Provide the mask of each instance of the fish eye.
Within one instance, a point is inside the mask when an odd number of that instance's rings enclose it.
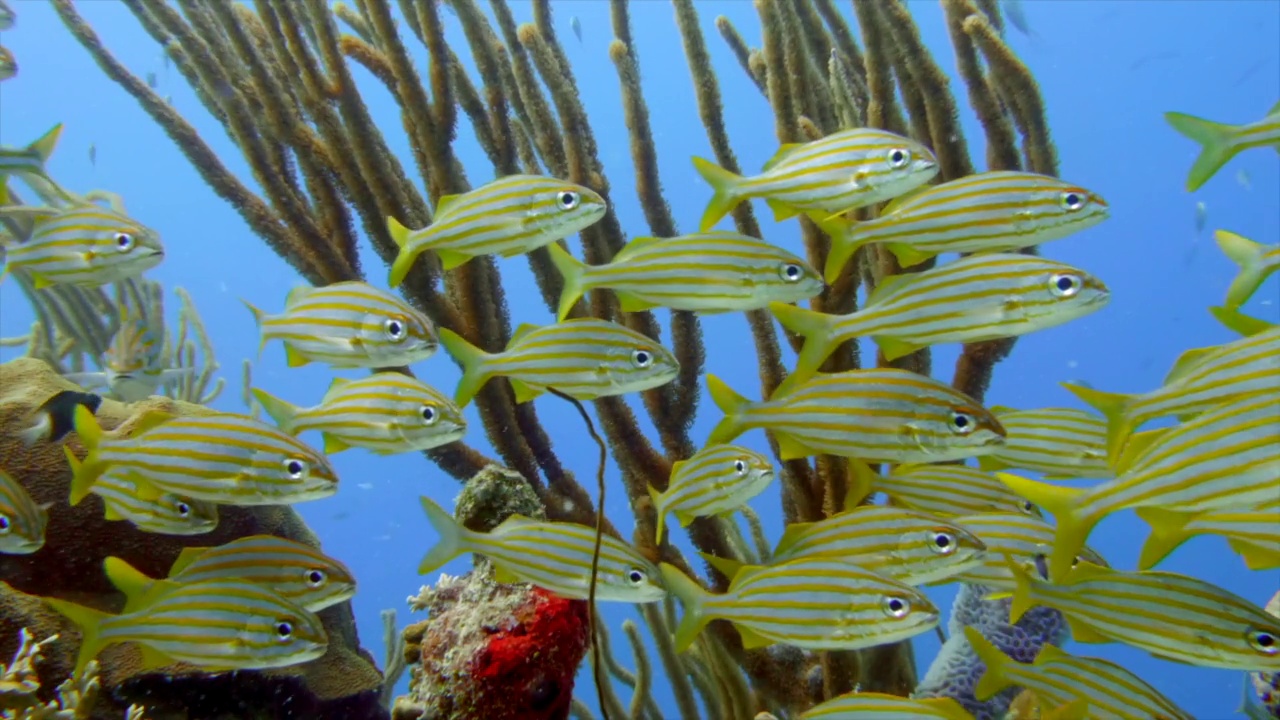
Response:
[[[892,148],[887,154],[887,158],[891,167],[896,168],[904,167],[910,159],[910,153],[904,149],[900,148]]]
[[[1075,211],[1080,209],[1084,206],[1085,202],[1084,196],[1080,193],[1072,191],[1062,193],[1061,200],[1063,208],[1069,211]]]
[[[560,207],[565,210],[571,210],[575,208],[579,205],[580,201],[579,193],[571,191],[563,191],[558,194],[557,199]]]
[[[291,640],[294,628],[292,622],[285,619],[281,619],[276,622],[274,629],[278,641],[285,642]]]
[[[633,585],[640,585],[645,581],[646,575],[642,570],[635,568],[631,568],[628,572],[626,577],[629,583]]]
[[[734,470],[736,474],[741,475],[745,474],[747,470],[747,463],[743,460],[739,459],[734,461]]]
[[[1280,642],[1275,634],[1266,631],[1258,630],[1250,630],[1247,635],[1250,646],[1254,649],[1266,655],[1276,655],[1280,650]]]
[[[8,516],[0,515],[0,534],[8,534],[11,529],[11,522]]]
[[[801,267],[794,263],[785,263],[780,269],[780,276],[786,281],[791,282],[795,282],[801,279],[804,273]]]
[[[394,342],[402,342],[407,336],[405,325],[403,321],[397,318],[388,318],[384,323],[384,329],[388,339]]]
[[[974,430],[976,424],[973,417],[967,413],[957,411],[952,413],[951,422],[951,427],[954,432],[965,436]]]
[[[326,576],[324,572],[318,569],[313,569],[306,572],[305,577],[307,584],[314,588],[321,586],[325,582]]]
[[[438,413],[434,407],[430,405],[423,405],[420,410],[420,414],[425,423],[429,424],[434,424],[438,417]]]
[[[1019,507],[1023,512],[1034,515],[1036,512],[1036,508],[1035,504],[1028,500],[1023,500],[1019,503]]]
[[[296,480],[301,479],[306,469],[305,465],[302,461],[295,459],[290,459],[285,461],[284,466],[290,478]]]
[[[1065,298],[1069,298],[1075,296],[1079,292],[1083,285],[1082,279],[1078,276],[1067,274],[1053,274],[1050,279],[1050,288],[1052,293],[1057,296]]]
[[[888,616],[896,619],[900,619],[906,616],[910,611],[910,604],[906,599],[890,596],[886,596],[882,603],[882,610]]]
[[[128,252],[133,249],[135,242],[133,236],[127,233],[118,233],[115,237],[115,241],[117,248],[120,252]]]
[[[943,531],[935,532],[929,547],[936,553],[946,555],[952,554],[956,548],[956,539],[953,534]]]
[[[175,506],[176,511],[178,515],[185,518],[190,515],[191,511],[190,505],[187,503],[182,501],[178,501]]]
[[[635,366],[642,369],[647,368],[653,364],[653,356],[648,350],[638,349],[632,352],[632,361]]]

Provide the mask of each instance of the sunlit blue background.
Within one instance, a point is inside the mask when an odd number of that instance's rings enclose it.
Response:
[[[1211,230],[1223,227],[1268,244],[1280,241],[1280,162],[1270,149],[1243,153],[1195,195],[1182,188],[1197,147],[1164,124],[1162,112],[1177,110],[1232,124],[1260,119],[1280,96],[1280,2],[1031,1],[1023,2],[1032,35],[1009,31],[1009,39],[1040,81],[1064,177],[1099,192],[1109,201],[1114,216],[1104,225],[1044,248],[1045,255],[1078,265],[1103,278],[1113,290],[1111,306],[1092,317],[1021,339],[1013,356],[999,367],[988,403],[1024,407],[1077,404],[1058,382],[1081,379],[1102,390],[1143,391],[1157,386],[1180,351],[1233,339],[1205,310],[1221,301],[1236,268],[1214,247]],[[105,78],[44,2],[17,1],[18,25],[0,37],[21,64],[19,76],[0,85],[0,142],[23,145],[61,120],[67,127],[49,168],[58,181],[79,192],[101,187],[123,195],[130,213],[161,232],[170,252],[151,278],[189,289],[213,339],[228,387],[215,406],[239,412],[241,359],[256,358],[258,339],[241,297],[264,309],[278,308],[299,278],[209,189],[178,150],[126,93]],[[383,658],[378,610],[393,607],[410,623],[404,600],[426,580],[415,575],[416,563],[435,538],[419,511],[416,496],[425,493],[450,507],[459,485],[418,455],[383,458],[352,449],[333,458],[345,484],[336,498],[296,506],[333,555],[351,565],[361,584],[354,604],[364,645]],[[709,155],[670,5],[658,2],[632,3],[633,29],[659,153],[665,192],[682,231],[693,231],[710,192],[689,164],[690,155]],[[579,81],[624,228],[633,236],[648,233],[637,204],[617,77],[606,53],[610,40],[608,2],[555,2],[557,28]],[[757,46],[759,21],[750,2],[699,2],[702,27],[719,73],[731,140],[744,169],[757,169],[776,149],[772,113],[716,35],[713,20],[723,13]],[[230,168],[251,184],[244,160],[175,71],[164,70],[159,49],[122,4],[104,1],[77,3],[111,51],[138,76],[157,72],[160,90],[197,127]],[[1121,645],[1071,646],[1072,651],[1110,658],[1134,670],[1197,718],[1230,717],[1239,703],[1242,674],[1167,663]],[[1249,572],[1220,539],[1199,537],[1172,555],[1160,568],[1193,574],[1262,604],[1280,587],[1280,572]],[[749,334],[742,315],[706,318],[707,367],[749,396],[757,393]],[[333,375],[321,366],[287,370],[278,343],[254,361],[254,383],[298,404],[316,403]],[[594,449],[579,442],[580,420],[557,399],[542,399],[537,407],[568,467],[585,479],[593,475]],[[1146,527],[1124,512],[1099,526],[1090,541],[1118,567],[1133,567]],[[515,322],[549,323],[554,316],[537,302],[527,264],[519,259],[500,261]],[[407,167],[413,167],[397,108],[385,89],[355,66],[375,117]],[[953,55],[937,2],[912,2],[923,37],[945,69],[953,70]],[[0,286],[0,336],[22,334],[34,316],[13,282]],[[462,121],[458,151],[475,185],[491,179],[491,169]],[[414,368],[420,378],[451,391],[459,374],[444,353]],[[1244,310],[1256,316],[1279,320],[1277,278],[1272,277]],[[631,511],[612,467],[607,511],[626,534]],[[752,502],[775,539],[781,531],[777,486]],[[764,227],[768,240],[801,252],[796,224]],[[983,134],[967,112],[963,125],[976,165],[984,158]],[[719,415],[705,396],[693,437],[703,439]],[[384,266],[366,247],[362,258],[372,283],[385,284]],[[958,349],[934,348],[934,366],[947,377]],[[932,632],[917,640],[922,672],[938,646]],[[608,606],[605,618],[616,629],[631,608]],[[1209,222],[1202,233],[1195,228],[1196,201],[1206,204]],[[465,49],[456,20],[446,13],[447,28],[460,53]],[[532,20],[527,4],[512,2],[518,22]],[[753,430],[742,441],[764,449],[764,435]],[[953,588],[933,591],[942,607],[949,607]],[[964,89],[957,79],[952,85],[961,108],[968,109]],[[656,689],[661,706],[674,712],[669,691]],[[467,571],[465,557],[444,568],[453,574]],[[581,21],[582,42],[569,31],[573,15]],[[578,694],[594,701],[585,677]],[[467,440],[488,447],[478,430]]]

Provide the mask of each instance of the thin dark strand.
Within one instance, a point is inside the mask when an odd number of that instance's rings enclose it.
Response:
[[[610,716],[604,695],[603,683],[608,681],[606,677],[602,680],[603,661],[596,631],[596,586],[598,574],[598,565],[602,542],[605,499],[605,468],[607,460],[607,450],[604,442],[597,432],[593,422],[582,404],[574,398],[552,387],[548,387],[546,391],[574,405],[587,427],[587,431],[599,448],[599,457],[597,474],[598,492],[599,497],[596,516],[595,539],[592,557],[589,584],[587,623],[591,637],[593,660],[593,678],[595,682],[600,710],[604,720],[609,720]]]

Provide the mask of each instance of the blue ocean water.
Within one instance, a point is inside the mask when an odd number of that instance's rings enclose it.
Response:
[[[1091,317],[1023,338],[1010,358],[1000,365],[986,402],[1022,408],[1079,404],[1058,382],[1085,381],[1099,389],[1140,392],[1157,386],[1179,352],[1233,339],[1205,310],[1220,303],[1236,268],[1216,249],[1210,233],[1221,227],[1268,244],[1280,241],[1280,162],[1271,150],[1246,151],[1194,195],[1182,187],[1198,148],[1166,125],[1161,114],[1171,109],[1233,124],[1259,119],[1280,96],[1280,2],[1154,2],[1026,0],[1022,3],[1033,34],[1008,37],[1040,82],[1064,178],[1100,192],[1110,204],[1113,217],[1102,225],[1044,248],[1045,255],[1086,268],[1111,286],[1111,306]],[[122,195],[131,214],[160,231],[170,252],[149,277],[190,292],[212,338],[229,387],[214,405],[240,412],[240,362],[254,358],[254,384],[291,401],[308,405],[321,395],[333,372],[317,366],[288,370],[278,344],[258,356],[257,332],[240,299],[274,309],[300,280],[199,177],[182,154],[125,92],[107,80],[45,2],[15,1],[19,25],[0,36],[21,64],[19,76],[0,85],[0,143],[23,145],[59,121],[67,127],[49,168],[57,180],[78,193],[100,187]],[[376,457],[355,449],[333,457],[344,484],[337,497],[296,506],[332,555],[351,565],[360,583],[355,606],[362,642],[381,659],[379,609],[393,607],[410,623],[404,598],[435,577],[417,577],[415,565],[436,538],[417,507],[419,493],[450,507],[459,485],[419,456]],[[694,230],[710,191],[693,170],[688,157],[709,154],[669,4],[632,3],[633,30],[658,149],[664,191],[682,231]],[[648,234],[638,206],[616,74],[606,56],[610,35],[607,2],[555,2],[561,40],[576,73],[626,231]],[[730,137],[744,169],[758,168],[776,149],[772,113],[717,36],[713,19],[722,13],[758,45],[758,19],[751,2],[697,2],[721,85]],[[104,0],[77,4],[111,51],[138,76],[156,72],[160,91],[190,120],[233,172],[253,184],[236,149],[122,4]],[[1069,650],[1119,661],[1198,718],[1230,718],[1239,703],[1241,674],[1164,662],[1122,645],[1070,645]],[[1280,571],[1249,572],[1220,539],[1198,537],[1167,558],[1160,569],[1191,574],[1262,604],[1280,587]],[[704,318],[708,369],[750,396],[757,386],[750,338],[742,315]],[[593,477],[595,449],[578,441],[581,423],[570,406],[551,398],[536,402],[564,463],[583,479]],[[1104,521],[1090,539],[1114,566],[1133,567],[1146,527],[1127,511]],[[501,261],[514,323],[553,321],[540,303],[519,301],[536,291],[524,260]],[[357,68],[371,110],[398,156],[410,158],[397,106],[379,85]],[[912,2],[923,38],[949,73],[955,64],[938,4]],[[34,316],[12,281],[0,285],[0,337],[25,333]],[[1272,322],[1280,320],[1280,280],[1273,277],[1243,310]],[[461,122],[459,153],[475,184],[489,179],[490,166]],[[952,80],[972,156],[981,164],[983,137],[958,80]],[[443,354],[414,369],[429,383],[448,391],[459,375]],[[783,528],[776,485],[752,502],[775,540]],[[606,511],[626,534],[631,511],[612,466]],[[796,225],[764,223],[767,240],[802,252]],[[706,396],[692,436],[703,440],[719,416]],[[372,283],[384,283],[384,265],[366,247],[361,259]],[[915,641],[922,674],[938,647],[932,633]],[[934,368],[946,379],[958,348],[934,348]],[[607,605],[604,617],[615,631],[631,608]],[[473,405],[470,442],[487,449]],[[1208,221],[1203,233],[1195,228],[1196,202],[1206,204]],[[950,607],[952,587],[930,591],[940,607]],[[589,677],[581,675],[578,695],[594,706]],[[741,442],[765,450],[763,433],[753,430]],[[674,707],[662,683],[654,689],[661,708]],[[531,19],[528,5],[512,3],[518,22]],[[572,15],[582,23],[581,43],[568,29]],[[443,569],[454,574],[467,571],[465,557]],[[456,20],[446,14],[447,32],[460,38]]]

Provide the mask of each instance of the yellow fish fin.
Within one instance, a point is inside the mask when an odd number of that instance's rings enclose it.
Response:
[[[1218,306],[1214,306],[1209,308],[1211,314],[1224,326],[1242,336],[1251,336],[1270,329],[1277,326],[1275,324],[1244,314],[1236,310]]]
[[[698,552],[698,555],[704,559],[709,565],[718,571],[731,581],[736,577],[738,573],[745,565],[743,562],[732,558],[726,558],[713,555],[706,553]]]
[[[626,261],[630,259],[639,252],[647,248],[663,242],[662,238],[647,236],[641,236],[631,239],[613,258],[610,264],[615,264]]]
[[[486,360],[491,356],[456,333],[446,328],[440,328],[439,333],[440,343],[455,361],[461,366],[463,373],[455,391],[454,400],[459,408],[463,408],[469,403],[488,380],[489,376],[486,366]]]
[[[620,307],[624,312],[640,312],[653,309],[659,306],[630,292],[624,291],[615,291],[615,294],[619,301]]]
[[[518,342],[522,340],[528,335],[534,331],[538,330],[541,326],[531,323],[521,323],[514,331],[506,347],[509,350],[516,346]]]
[[[742,177],[721,167],[710,161],[699,157],[693,157],[692,161],[696,170],[713,189],[714,193],[700,221],[699,232],[710,231],[721,219],[735,208],[742,201],[741,190]]]
[[[1070,383],[1062,383],[1062,386],[1103,415],[1107,421],[1107,439],[1108,455],[1113,462],[1119,457],[1122,446],[1133,428],[1128,416],[1129,408],[1134,396],[1126,394],[1105,392]]]
[[[777,151],[763,164],[762,171],[768,171],[774,167],[797,149],[804,145],[801,143],[786,143],[781,145]]]
[[[780,432],[773,433],[779,445],[779,452],[780,458],[784,461],[809,457],[821,454],[809,447],[788,433]]]
[[[913,267],[926,261],[936,256],[936,253],[920,250],[914,246],[904,243],[886,243],[885,248],[889,250],[896,258],[900,266],[905,269]]]
[[[1224,304],[1227,308],[1238,308],[1252,297],[1268,273],[1266,265],[1261,261],[1267,246],[1226,230],[1217,230],[1215,234],[1215,240],[1224,254],[1241,269],[1229,286]],[[1280,153],[1280,145],[1276,149]]]
[[[523,581],[515,574],[509,570],[506,566],[494,563],[494,578],[496,582],[506,584],[519,583]]]
[[[139,416],[134,424],[131,432],[131,436],[135,436],[160,426],[177,417],[173,414],[158,410],[150,410]]]
[[[887,361],[893,361],[911,354],[925,347],[896,337],[880,335],[871,337]]]
[[[1139,507],[1134,509],[1138,517],[1150,526],[1151,532],[1141,550],[1137,570],[1144,571],[1151,568],[1190,538],[1185,529],[1187,524],[1197,515],[1193,512],[1186,512],[1157,507]]]
[[[1104,644],[1114,642],[1113,639],[1102,634],[1092,626],[1088,624],[1070,616],[1066,616],[1066,620],[1070,629],[1072,637],[1076,642],[1092,644]]]
[[[1255,571],[1262,571],[1280,568],[1280,553],[1272,549],[1242,540],[1229,538],[1228,543],[1233,550],[1242,557],[1248,569]]]
[[[986,700],[1013,684],[1007,677],[1007,666],[1013,661],[973,626],[964,626],[964,634],[974,652],[987,668],[974,687],[974,697],[981,701]]]
[[[1087,489],[1060,486],[1039,482],[1006,473],[998,472],[993,474],[1016,495],[1051,513],[1057,522],[1057,531],[1049,562],[1049,577],[1055,581],[1061,580],[1071,568],[1076,557],[1082,550],[1089,534],[1100,518],[1082,512],[1077,504]]]
[[[196,560],[211,548],[207,546],[191,546],[183,549],[173,563],[168,572],[168,577],[173,578],[185,570]]]
[[[444,270],[452,270],[464,264],[473,258],[471,255],[465,254],[457,251],[445,249],[439,249],[437,253]]]
[[[714,618],[705,612],[705,603],[712,596],[695,581],[670,564],[661,563],[659,567],[663,580],[663,585],[683,604],[684,614],[675,632],[674,641],[676,653],[681,653],[688,649],[701,631]]]
[[[325,454],[334,454],[349,449],[352,446],[337,436],[330,433],[323,433],[324,445],[324,450]]]
[[[1204,361],[1205,357],[1219,348],[1215,347],[1195,348],[1189,349],[1181,353],[1164,379],[1162,384],[1167,385],[1176,383],[1183,379],[1187,374],[1193,371]]]
[[[126,518],[116,510],[115,504],[104,501],[104,519],[108,521],[119,521]]]
[[[141,643],[136,643],[140,653],[140,660],[139,667],[140,671],[145,672],[153,671],[175,663],[176,661],[171,658],[160,651]]]
[[[749,628],[739,624],[735,623],[735,627],[741,636],[744,648],[749,650],[767,647],[774,645],[776,641],[768,638]]]
[[[149,481],[137,476],[130,477],[135,483],[135,497],[145,502],[153,502],[159,499],[164,495],[163,491]]]
[[[698,516],[694,514],[680,510],[676,510],[672,512],[676,516],[679,526],[683,528],[686,527],[694,521]]]
[[[540,387],[529,384],[523,381],[512,378],[508,378],[515,395],[515,399],[517,403],[524,403],[535,399],[543,394],[544,390]]]
[[[1042,710],[1041,720],[1088,720],[1089,716],[1089,704],[1087,698],[1076,698],[1052,710],[1045,712]]]
[[[411,233],[410,229],[393,217],[389,216],[386,221],[388,233],[396,246],[403,249],[407,245]]]
[[[103,612],[67,601],[54,598],[43,598],[47,604],[74,624],[81,633],[80,644],[73,673],[77,676],[81,675],[85,668],[105,646],[101,638],[101,624],[113,616]]]
[[[557,314],[557,323],[565,320],[586,290],[585,280],[590,267],[574,257],[558,242],[553,242],[547,246],[548,254],[553,264],[561,275],[564,283],[560,298]]]
[[[292,368],[304,366],[312,362],[309,358],[288,342],[284,342],[284,346],[287,366]]]
[[[774,222],[783,222],[799,215],[801,211],[793,206],[784,202],[770,198],[766,198],[766,205],[770,208],[773,213]]]
[[[438,199],[436,207],[436,216],[449,211],[450,207],[462,196],[459,194],[449,194],[447,195],[443,195]]]
[[[432,548],[423,558],[418,569],[419,575],[431,572],[464,552],[469,552],[467,541],[467,531],[443,508],[427,497],[420,495],[420,502],[429,522],[440,538]]]
[[[33,272],[31,272],[30,275],[33,281],[33,285],[35,289],[44,289],[53,286],[55,283],[48,279],[45,275]]]
[[[778,542],[773,552],[773,556],[783,556],[788,555],[791,549],[800,538],[812,527],[814,523],[806,522],[799,522],[786,525],[784,532]]]
[[[1213,122],[1182,113],[1166,112],[1165,119],[1175,130],[1201,145],[1202,150],[1190,170],[1186,184],[1187,191],[1196,191],[1215,174],[1242,149],[1234,144],[1239,127]]]
[[[706,380],[709,393],[713,401],[725,416],[712,430],[707,442],[708,445],[727,443],[746,430],[744,414],[751,404],[749,400],[739,394],[713,374],[707,373]]]
[[[896,292],[909,283],[916,279],[916,274],[911,273],[893,275],[884,279],[869,295],[863,307],[867,308],[882,302],[885,298]]]
[[[156,579],[150,577],[119,557],[108,556],[104,560],[103,567],[108,579],[114,587],[126,597],[126,603],[121,613],[126,614],[134,612],[143,607],[145,602],[156,587]]]
[[[991,472],[1008,469],[1011,467],[1008,464],[990,455],[977,456],[977,463],[980,470]]]
[[[1143,431],[1131,434],[1118,455],[1110,464],[1113,471],[1116,475],[1122,475],[1132,466],[1133,462],[1159,440],[1163,438],[1172,428],[1165,427]]]
[[[298,285],[291,289],[286,296],[285,303],[285,311],[295,307],[314,291],[313,287],[305,285]]]
[[[848,475],[844,509],[848,511],[853,509],[870,496],[874,491],[874,486],[881,477],[869,464],[859,458],[848,458],[846,462]]]
[[[663,493],[651,485],[648,485],[647,488],[655,514],[656,520],[655,544],[661,544],[665,528],[665,517],[666,513],[664,508]]]

